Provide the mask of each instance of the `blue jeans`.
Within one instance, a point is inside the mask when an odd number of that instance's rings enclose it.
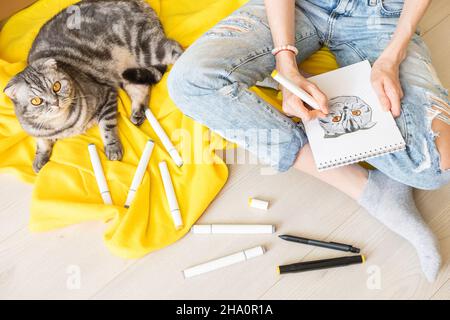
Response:
[[[172,69],[168,82],[171,98],[184,113],[228,139],[257,154],[262,161],[271,165],[280,171],[286,171],[292,166],[301,148],[308,142],[302,124],[297,124],[248,89],[268,77],[275,66],[275,60],[271,53],[273,44],[263,0],[252,0],[219,23],[188,48]],[[401,116],[395,120],[407,144],[406,150],[370,159],[369,163],[392,178],[414,187],[425,189],[436,189],[450,181],[450,171],[440,169],[440,155],[435,144],[436,133],[431,130],[431,120],[436,119],[449,123],[449,103],[448,94],[441,85],[431,64],[430,53],[419,35],[415,34],[409,45],[407,56],[400,67],[400,79],[404,93]],[[295,33],[300,62],[325,45],[332,50],[341,67],[367,59],[373,63],[386,47],[394,32],[403,6],[403,0],[298,0],[295,7],[296,19]],[[255,130],[264,134],[255,135]]]

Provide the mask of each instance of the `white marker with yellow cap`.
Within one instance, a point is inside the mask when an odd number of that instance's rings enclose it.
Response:
[[[212,271],[241,262],[263,255],[266,252],[262,246],[258,246],[253,248],[245,250],[217,259],[195,266],[185,270],[183,272],[185,278],[188,278]]]
[[[103,202],[108,205],[113,205],[110,193],[106,180],[101,163],[97,150],[95,145],[91,143],[88,145],[88,149],[94,173]]]
[[[275,80],[279,83],[285,88],[312,107],[312,108],[320,110],[320,106],[318,104],[311,95],[310,95],[289,79],[282,75],[276,70],[274,70],[271,75],[274,80]]]
[[[171,141],[168,136],[164,130],[161,126],[156,118],[149,108],[147,108],[145,112],[146,117],[150,124],[153,129],[161,141],[164,147],[172,158],[175,163],[179,168],[183,165],[183,161],[181,157]]]
[[[148,140],[145,147],[140,159],[134,176],[130,187],[124,207],[129,208],[133,200],[138,188],[141,183],[145,173],[153,150],[154,144],[152,140]]]

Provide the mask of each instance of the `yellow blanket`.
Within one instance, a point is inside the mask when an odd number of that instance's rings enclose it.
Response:
[[[86,221],[97,220],[108,222],[108,227],[104,235],[105,244],[115,254],[125,258],[137,258],[168,245],[181,238],[202,214],[226,182],[228,174],[227,167],[213,150],[226,147],[226,142],[214,134],[208,140],[208,130],[181,114],[168,96],[166,85],[167,74],[152,90],[150,106],[163,127],[172,137],[186,163],[182,168],[176,167],[147,122],[139,129],[129,121],[130,99],[121,91],[119,97],[119,132],[125,149],[123,161],[119,162],[108,161],[102,151],[103,147],[97,127],[92,128],[85,134],[56,142],[50,162],[36,176],[31,166],[35,150],[34,140],[23,131],[15,117],[12,103],[2,92],[9,79],[24,68],[27,55],[35,36],[43,24],[61,10],[78,1],[75,0],[41,0],[11,18],[0,33],[0,172],[9,172],[35,185],[32,198],[29,226],[31,231],[45,231]],[[150,4],[159,15],[168,36],[178,40],[185,48],[216,23],[247,1],[244,0],[149,0]],[[185,225],[182,230],[176,231],[172,222],[157,165],[164,159],[168,163]],[[123,205],[141,153],[148,137],[157,142],[146,174],[131,207],[127,210]],[[88,143],[96,143],[115,206],[103,205],[89,159],[87,148]],[[302,66],[308,73],[319,73],[336,68],[336,64],[330,52],[323,49]],[[253,88],[264,98],[279,108],[281,102],[273,90]]]

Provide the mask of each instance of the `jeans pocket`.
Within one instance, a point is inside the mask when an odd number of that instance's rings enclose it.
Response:
[[[380,12],[382,16],[400,16],[401,13],[403,8],[404,2],[404,0],[381,0],[380,3]]]

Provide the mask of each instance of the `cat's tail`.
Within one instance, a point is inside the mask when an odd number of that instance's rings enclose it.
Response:
[[[152,85],[157,83],[161,80],[163,72],[157,68],[129,68],[122,73],[122,77],[126,80],[132,83],[137,84],[145,84]]]

